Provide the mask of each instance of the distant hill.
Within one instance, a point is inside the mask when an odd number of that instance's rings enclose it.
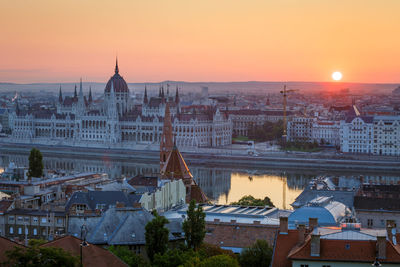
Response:
[[[209,88],[209,94],[246,92],[260,94],[276,93],[282,89],[284,84],[293,89],[299,89],[300,92],[307,93],[318,91],[338,91],[341,89],[349,88],[352,94],[375,93],[383,93],[387,94],[392,92],[399,84],[382,84],[360,83],[347,83],[325,82],[261,82],[257,81],[239,82],[196,82],[164,81],[164,86],[170,83],[170,94],[174,94],[177,85],[181,88],[182,93],[195,92],[200,92],[204,86]],[[27,84],[5,83],[0,83],[0,92],[11,91],[25,92],[32,91],[47,91],[58,92],[60,84],[64,93],[73,92],[75,83],[37,83]],[[159,83],[128,83],[131,92],[143,92],[145,84],[150,93],[154,94],[158,92]],[[105,83],[91,82],[83,82],[84,92],[88,92],[90,85],[94,93],[100,93],[104,91]],[[78,82],[76,84],[79,88]]]

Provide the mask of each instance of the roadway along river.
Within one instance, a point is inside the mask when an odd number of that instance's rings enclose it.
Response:
[[[243,164],[235,167],[235,162],[214,164],[190,156],[186,161],[195,179],[209,198],[220,204],[228,204],[239,199],[245,195],[252,195],[258,198],[269,196],[276,206],[282,208],[290,208],[290,205],[312,178],[318,175],[329,175],[343,177],[342,181],[351,181],[353,177],[364,176],[364,182],[379,183],[400,183],[400,175],[382,172],[356,171],[348,171],[325,170],[321,168],[296,169],[278,165],[274,167],[267,165],[255,165],[248,161],[247,166]],[[110,177],[114,178],[124,175],[128,178],[138,174],[158,173],[158,155],[153,155],[146,159],[134,157],[134,151],[131,158],[114,157],[107,154],[87,155],[83,154],[75,155],[70,154],[53,156],[49,153],[44,153],[44,160],[45,168],[80,172],[87,171],[108,173]],[[29,150],[8,152],[0,149],[0,173],[4,170],[10,162],[14,162],[17,166],[27,166]]]

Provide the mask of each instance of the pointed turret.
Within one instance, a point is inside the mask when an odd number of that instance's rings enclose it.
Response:
[[[81,114],[83,114],[85,110],[85,102],[83,94],[82,77],[80,80],[80,86],[78,100],[78,112]]]
[[[143,103],[146,104],[148,103],[147,91],[147,87],[145,86],[144,98]]]
[[[62,91],[61,86],[60,84],[59,93],[59,103],[62,103],[63,102]]]
[[[159,88],[159,93],[158,97],[161,98],[161,84]]]
[[[169,94],[169,88],[170,86],[168,82],[167,85],[167,95],[166,96],[168,100]]]
[[[110,95],[110,103],[108,105],[108,115],[113,118],[117,117],[117,108],[115,95],[114,84],[112,80],[111,84]]]
[[[176,90],[175,103],[178,104],[179,104],[180,101],[179,96],[178,86],[177,85]]]
[[[92,103],[93,102],[92,93],[91,87],[90,85],[89,91],[89,95],[88,97],[89,99],[88,98],[89,103]]]
[[[172,151],[173,147],[173,132],[171,117],[169,106],[168,102],[165,108],[165,112],[163,128],[160,145],[160,170],[162,170],[169,154]]]
[[[161,91],[161,95],[162,103],[165,103],[165,96],[164,92],[164,88],[162,85]]]

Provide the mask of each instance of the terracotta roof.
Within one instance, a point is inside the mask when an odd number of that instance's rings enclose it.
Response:
[[[83,266],[90,266],[103,267],[111,266],[115,267],[120,266],[128,266],[126,264],[113,254],[107,250],[93,244],[89,244],[89,246],[83,248]],[[75,256],[80,256],[80,246],[81,240],[75,237],[71,236],[66,236],[44,244],[43,243],[42,247],[56,247],[61,248]]]
[[[376,257],[376,241],[366,240],[343,240],[321,239],[320,242],[320,257],[311,256],[311,238],[307,238],[306,242],[302,246],[291,251],[287,258],[301,260],[316,260],[349,262],[347,261],[356,262],[373,262]],[[380,259],[379,262],[393,262],[400,263],[400,255],[397,248],[390,242],[386,242],[386,259]],[[399,248],[399,245],[395,246]]]
[[[288,256],[290,251],[295,247],[298,242],[298,230],[288,230],[288,234],[278,234],[276,240],[273,257],[272,262],[272,267],[291,267],[292,265],[292,261],[286,256]]]
[[[0,262],[3,262],[7,260],[7,258],[5,252],[11,250],[15,247],[21,247],[21,248],[25,247],[17,243],[5,238],[0,236]]]
[[[161,171],[163,177],[171,179],[171,178],[178,179],[192,179],[192,175],[183,157],[176,146],[175,145],[172,151],[171,151],[163,168]]]
[[[128,183],[129,184],[135,187],[136,186],[155,186],[155,188],[158,184],[158,177],[150,177],[141,175],[137,175],[129,180]]]
[[[191,192],[188,201],[189,202],[194,199],[196,202],[197,203],[204,203],[208,202],[208,198],[207,197],[200,187],[196,184],[192,184],[191,187]]]
[[[10,207],[13,203],[15,201],[11,200],[8,200],[4,199],[0,201],[0,214],[4,214]]]

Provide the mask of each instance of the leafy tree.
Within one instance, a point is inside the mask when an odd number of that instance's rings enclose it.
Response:
[[[202,243],[199,248],[198,251],[199,255],[200,253],[201,258],[208,258],[213,256],[222,255],[227,255],[231,257],[236,258],[236,256],[231,250],[227,250],[223,249],[218,246],[211,244],[206,243]]]
[[[201,264],[197,265],[200,267],[239,267],[239,264],[237,260],[227,255],[218,255],[206,259],[199,263]],[[252,265],[241,265],[244,266],[254,266]]]
[[[264,267],[262,266],[268,267],[270,264],[272,257],[273,250],[265,240],[257,240],[255,244],[248,248],[244,249],[240,255],[239,260],[241,266],[257,266]]]
[[[32,149],[30,152],[29,160],[29,164],[28,177],[42,177],[43,175],[43,168],[44,168],[42,159],[43,159],[41,152],[37,149],[36,148],[32,148]]]
[[[275,207],[274,205],[268,196],[266,196],[263,200],[261,199],[257,199],[250,195],[245,195],[247,196],[243,196],[240,200],[236,202],[232,202],[231,205],[251,206],[266,206]]]
[[[172,267],[188,265],[190,266],[190,264],[196,262],[200,262],[200,255],[192,250],[186,250],[172,249],[161,255],[162,254],[157,254],[154,256],[153,265],[155,267]]]
[[[156,211],[154,213],[155,218],[152,221],[148,222],[145,228],[146,232],[145,231],[146,247],[147,254],[150,260],[153,261],[154,255],[158,253],[163,254],[167,251],[169,238],[169,230],[163,226],[170,222],[164,217],[158,215]]]
[[[185,239],[188,247],[196,250],[200,245],[203,241],[206,232],[205,227],[205,214],[201,206],[197,206],[196,210],[196,204],[195,200],[192,200],[189,205],[187,212],[187,217],[183,224],[183,229],[185,233]]]
[[[2,265],[7,266],[17,266],[42,267],[63,266],[67,267],[78,266],[79,261],[77,257],[72,256],[69,252],[67,252],[60,248],[52,247],[38,247],[43,242],[31,242],[32,240],[29,242],[30,246],[26,248],[16,247],[13,249],[5,252],[7,257],[7,261],[3,262]]]
[[[149,266],[149,265],[142,256],[138,255],[130,250],[126,247],[118,246],[111,246],[107,249],[131,267],[142,267]]]

